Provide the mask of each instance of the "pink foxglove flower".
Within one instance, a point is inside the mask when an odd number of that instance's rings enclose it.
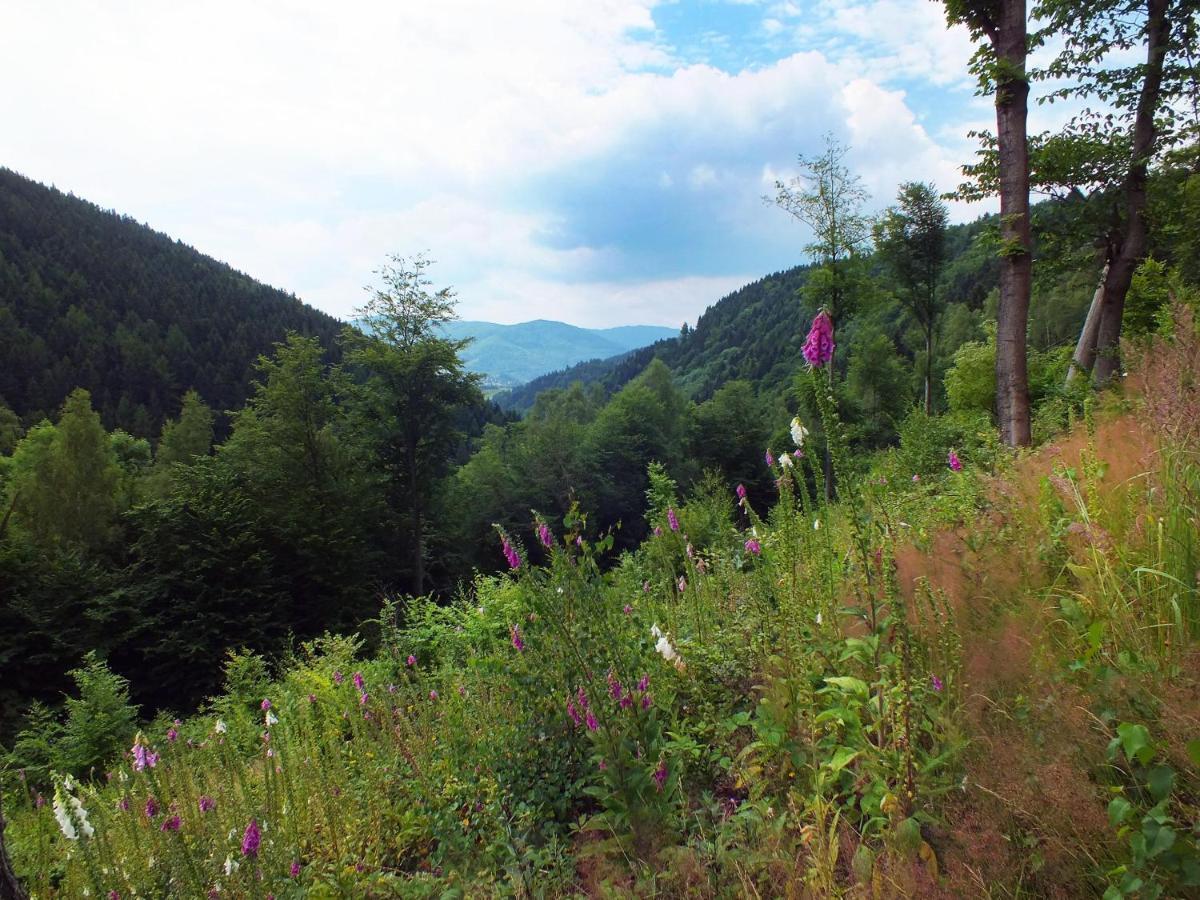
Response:
[[[759,541],[753,538],[751,538],[745,541],[744,546],[745,551],[753,556],[757,556],[761,554],[761,545]]]
[[[553,545],[553,537],[547,524],[543,522],[538,522],[537,533],[540,541],[546,549],[550,549]]]
[[[936,674],[931,676],[931,686],[935,692],[941,692],[944,687],[943,683],[939,677]]]
[[[680,525],[674,508],[668,508],[667,514],[668,522],[670,529],[675,532],[679,531]]]
[[[511,626],[511,641],[514,648],[519,652],[524,652],[525,646],[519,626],[515,624]]]
[[[811,368],[820,368],[829,363],[833,356],[835,347],[834,338],[834,325],[828,313],[822,310],[814,318],[805,343],[802,349],[802,354]]]
[[[745,501],[747,497],[747,493],[746,489],[743,484],[739,483],[736,488],[736,493],[740,503]]]
[[[257,856],[261,842],[261,834],[259,828],[255,819],[251,819],[245,830],[241,848],[243,856],[253,858]]]
[[[212,811],[215,807],[215,801],[210,797],[206,795],[202,795],[198,800],[198,806],[201,813],[206,813]]]
[[[775,458],[772,452],[769,447],[765,453],[764,459],[766,463],[769,467],[775,465]]]
[[[949,468],[954,472],[958,472],[962,470],[962,464],[955,450],[951,449],[949,452],[947,460]]]
[[[653,775],[657,790],[662,791],[668,776],[668,769],[665,759],[660,761]]]
[[[407,658],[406,662],[409,667],[413,667],[417,664],[417,659],[414,655],[410,654]]]

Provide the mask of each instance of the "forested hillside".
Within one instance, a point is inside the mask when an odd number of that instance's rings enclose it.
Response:
[[[235,409],[247,399],[254,361],[290,332],[315,336],[332,353],[340,325],[337,320],[133,220],[0,168],[0,361],[0,400],[30,425],[55,412],[76,386],[89,390],[105,424],[141,437],[154,437],[165,419],[177,415],[182,394],[194,388],[215,410]]]

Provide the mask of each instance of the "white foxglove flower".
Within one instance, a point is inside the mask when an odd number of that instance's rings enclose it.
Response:
[[[268,728],[278,723],[278,719],[269,709],[266,713],[265,721]]]
[[[791,468],[793,464],[791,456],[785,453],[780,459],[780,463],[783,468]]]
[[[56,790],[53,802],[53,809],[54,815],[64,836],[69,840],[74,841],[78,839],[78,835],[74,824],[63,800],[62,795],[60,790]]]
[[[677,653],[665,635],[658,639],[655,649],[667,662],[673,662],[679,658]]]
[[[797,448],[802,448],[805,440],[810,432],[805,428],[798,417],[794,417],[790,425],[791,436]]]
[[[652,637],[659,638],[663,637],[663,633],[656,624],[653,624],[650,630]]]
[[[813,526],[814,530],[819,530],[821,526],[820,520],[815,518]]]
[[[217,733],[222,734],[227,733],[227,726],[223,719],[218,719],[215,724],[214,729]]]
[[[822,613],[818,612],[815,620],[817,625],[819,626],[823,624],[823,620]]]

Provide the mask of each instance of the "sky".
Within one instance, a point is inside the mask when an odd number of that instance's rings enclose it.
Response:
[[[762,197],[795,174],[797,157],[820,151],[826,132],[851,147],[846,163],[861,176],[875,210],[892,202],[899,182],[922,179],[952,189],[975,146],[966,131],[994,125],[993,108],[966,71],[973,45],[964,29],[946,27],[942,4],[926,0],[661,0],[384,0],[380,2],[161,2],[155,1],[4,3],[0,28],[0,164],[148,224],[340,318],[351,317],[387,256],[429,252],[434,287],[453,286],[462,318],[508,323],[546,317],[589,327],[694,322],[707,306],[750,280],[804,262],[805,228]],[[992,207],[952,204],[952,219],[967,221]]]

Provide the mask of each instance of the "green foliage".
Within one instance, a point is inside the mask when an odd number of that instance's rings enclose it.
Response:
[[[93,654],[87,654],[82,667],[71,672],[79,696],[66,698],[66,717],[54,762],[56,768],[82,777],[118,757],[128,746],[134,735],[137,711],[130,703],[128,680],[112,672],[105,663]]]

